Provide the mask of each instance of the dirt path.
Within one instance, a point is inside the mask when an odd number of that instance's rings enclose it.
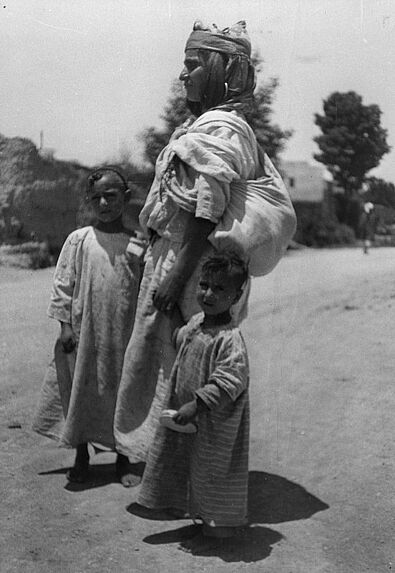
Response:
[[[394,267],[395,249],[373,249],[367,257],[358,250],[306,251],[290,253],[269,277],[254,281],[249,318],[243,328],[250,351],[252,375],[251,401],[252,405],[250,496],[250,515],[254,526],[231,547],[202,555],[191,555],[179,550],[179,542],[192,531],[189,521],[151,521],[136,515],[136,489],[126,490],[114,481],[112,455],[96,456],[95,482],[87,488],[73,491],[65,486],[65,473],[73,454],[30,432],[34,407],[57,327],[45,318],[51,270],[29,272],[0,269],[1,306],[0,343],[1,375],[1,480],[2,484],[1,541],[1,573],[170,572],[192,572],[339,573],[386,572],[395,569],[394,530],[394,455],[393,446],[395,397],[392,384],[395,370],[394,334],[395,294]]]

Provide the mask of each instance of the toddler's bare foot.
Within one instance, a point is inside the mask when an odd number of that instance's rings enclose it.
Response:
[[[88,480],[89,470],[89,454],[88,449],[86,444],[82,444],[77,447],[76,456],[74,466],[66,473],[66,477],[69,482],[76,483],[83,483]]]
[[[202,529],[199,533],[190,539],[183,540],[179,545],[179,549],[184,552],[194,555],[206,555],[211,553],[211,552],[228,550],[233,544],[229,537],[224,538],[220,538],[204,535]]]
[[[236,528],[227,526],[212,527],[205,523],[203,523],[202,533],[206,536],[211,538],[224,539],[228,539],[235,536],[236,532]]]
[[[116,473],[117,477],[121,484],[125,487],[133,487],[139,484],[141,480],[140,476],[138,476],[132,473],[132,468],[128,458],[122,454],[118,453],[116,461]]]
[[[166,508],[165,511],[171,518],[176,519],[189,519],[190,517],[189,513],[187,511],[176,508]]]

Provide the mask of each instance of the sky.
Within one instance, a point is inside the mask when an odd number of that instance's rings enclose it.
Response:
[[[388,130],[388,143],[394,148],[370,174],[395,182],[395,2],[390,0],[23,0],[3,0],[0,4],[0,133],[7,137],[26,137],[39,144],[41,130],[44,134],[44,146],[54,148],[58,159],[75,159],[89,166],[116,159],[122,151],[129,150],[137,159],[142,153],[138,137],[145,127],[161,125],[160,116],[169,94],[171,82],[177,78],[182,68],[185,42],[196,20],[216,24],[222,29],[244,18],[254,50],[258,50],[264,61],[260,81],[276,76],[280,83],[273,106],[273,120],[284,129],[294,130],[282,159],[311,161],[318,149],[312,138],[320,132],[314,123],[314,113],[322,113],[322,101],[335,91],[355,91],[362,96],[364,104],[378,104],[382,112],[381,125]]]

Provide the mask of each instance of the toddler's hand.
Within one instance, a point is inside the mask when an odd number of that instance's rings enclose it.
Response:
[[[74,333],[70,324],[66,323],[61,323],[61,333],[60,338],[63,349],[65,353],[71,353],[74,349],[76,345],[76,338]]]
[[[197,413],[197,400],[192,401],[187,403],[180,407],[177,413],[174,415],[173,420],[180,425],[184,425],[192,421],[195,417]]]

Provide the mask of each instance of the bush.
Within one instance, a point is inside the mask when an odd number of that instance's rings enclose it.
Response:
[[[10,266],[29,269],[36,269],[45,268],[53,264],[53,260],[46,243],[42,242],[42,243],[32,241],[14,245],[4,245],[0,246],[0,265],[5,266]]]
[[[321,215],[310,220],[300,221],[296,237],[297,241],[307,246],[316,247],[322,247],[346,245],[351,245],[355,243],[355,234],[352,228],[347,225],[338,222],[332,219],[326,219]]]

